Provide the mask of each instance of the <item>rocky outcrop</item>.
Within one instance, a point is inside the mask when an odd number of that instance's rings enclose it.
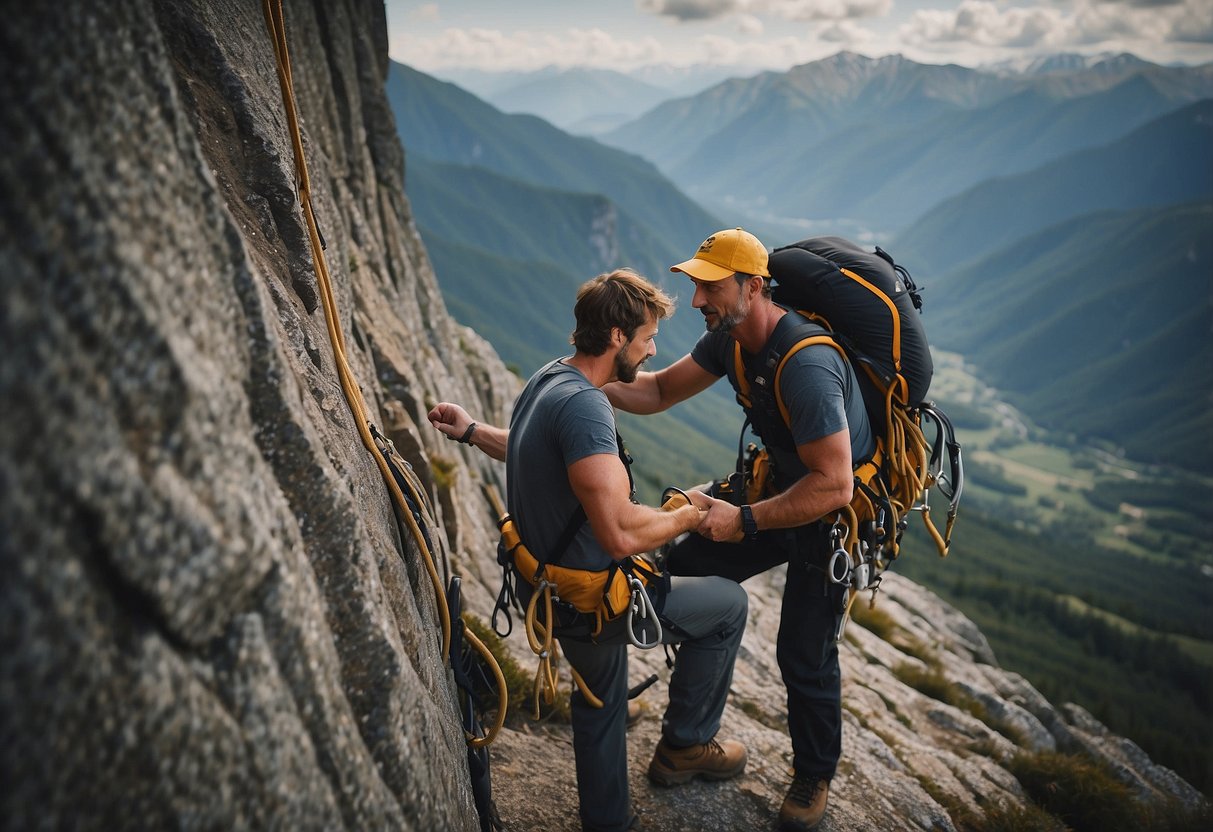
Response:
[[[1054,707],[1018,674],[998,668],[989,645],[973,623],[930,592],[895,574],[885,576],[875,613],[862,613],[848,625],[841,647],[844,701],[843,757],[831,790],[830,809],[820,828],[825,832],[980,829],[987,812],[1024,805],[1029,798],[1007,766],[1018,752],[1068,750],[1103,762],[1146,803],[1175,802],[1194,809],[1206,805],[1202,796],[1170,770],[1152,763],[1131,741],[1113,735],[1078,706]],[[629,734],[630,775],[633,800],[646,829],[685,832],[707,829],[770,829],[791,778],[791,749],[786,733],[786,708],[774,650],[784,575],[779,569],[746,582],[752,608],[721,732],[746,744],[750,762],[741,779],[724,783],[699,783],[668,790],[650,785],[644,773],[659,735],[664,692],[661,684],[642,695],[643,717]],[[566,726],[534,723],[503,732],[494,747],[495,793],[504,819],[518,829],[577,830],[574,774],[568,765],[571,738]],[[669,679],[662,652],[633,653],[631,680],[634,685],[653,673]],[[534,781],[555,783],[555,788],[536,795]],[[931,684],[921,684],[920,671],[932,671]],[[513,650],[529,656],[524,642]]]
[[[6,828],[367,829],[469,830],[476,828],[454,688],[440,650],[438,606],[416,542],[400,530],[375,463],[362,445],[338,379],[302,216],[273,53],[260,6],[246,0],[71,0],[10,10],[1,25],[0,223],[5,293],[0,309],[0,563],[0,693],[1,821]],[[347,353],[371,414],[424,481],[435,517],[430,531],[441,576],[463,575],[468,608],[487,621],[497,585],[494,518],[484,487],[503,484],[501,467],[429,429],[424,412],[439,398],[464,402],[479,418],[502,423],[519,385],[484,341],[449,318],[404,196],[404,159],[385,98],[386,34],[381,4],[294,0],[284,10],[308,164]],[[1003,763],[1016,748],[1082,747],[1111,761],[1139,793],[1200,802],[1190,787],[1073,706],[1055,709],[1020,677],[999,669],[978,628],[920,588],[892,578],[876,617],[851,627],[844,646],[846,717],[844,758],[826,829],[950,829],[961,815],[1025,797]],[[752,763],[741,780],[658,793],[642,777],[658,729],[662,688],[651,690],[631,742],[635,798],[650,829],[765,828],[782,796],[789,766],[783,700],[773,649],[782,576],[777,572],[751,581],[752,615],[724,724],[750,747]],[[575,829],[576,809],[567,725],[506,728],[493,748],[497,800],[509,828]],[[917,669],[964,695],[949,703],[906,682]],[[660,653],[637,654],[633,672],[667,674]],[[515,635],[508,647],[528,668],[526,645]]]

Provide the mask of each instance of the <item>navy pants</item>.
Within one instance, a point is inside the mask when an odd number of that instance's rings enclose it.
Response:
[[[841,754],[841,678],[837,647],[833,637],[847,590],[829,581],[826,572],[830,549],[827,529],[818,523],[796,529],[761,532],[754,544],[715,543],[693,533],[671,550],[666,565],[672,575],[717,575],[741,582],[782,563],[788,564],[777,643],[777,659],[787,691],[788,722],[794,756],[793,763],[796,774],[831,780]]]

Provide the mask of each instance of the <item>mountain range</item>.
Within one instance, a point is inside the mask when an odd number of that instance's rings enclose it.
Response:
[[[1111,58],[1091,66],[1015,75],[950,66],[922,65],[896,55],[873,60],[849,52],[783,72],[727,81],[693,97],[666,102],[640,118],[602,136],[604,141],[647,157],[689,194],[710,205],[728,200],[789,219],[856,220],[878,236],[891,237],[936,203],[990,178],[1030,170],[1067,153],[1104,144],[1181,105],[1213,96],[1213,65],[1190,68],[1164,68],[1130,57]]]
[[[725,203],[780,213],[799,200],[802,214],[840,213],[863,227],[889,230],[880,240],[927,287],[925,313],[933,345],[961,352],[1033,417],[1051,426],[1113,441],[1143,459],[1198,466],[1199,453],[1185,433],[1211,423],[1203,398],[1182,403],[1189,376],[1199,377],[1210,335],[1197,319],[1208,312],[1210,269],[1200,239],[1213,229],[1204,206],[1213,197],[1212,66],[1170,69],[1121,55],[1088,62],[1060,58],[1017,72],[923,65],[897,57],[874,59],[845,53],[788,71],[726,81],[690,98],[663,103],[608,139],[632,148],[633,153],[567,134],[534,116],[508,115],[456,87],[395,64],[388,87],[408,159],[408,194],[449,303],[457,318],[486,335],[524,375],[567,346],[572,291],[586,276],[626,263],[685,295],[665,271],[712,229],[746,222],[772,247],[792,240],[750,223],[751,213],[718,210]],[[685,459],[734,448],[737,412],[723,389],[675,421],[643,420],[636,440],[664,464],[696,467]],[[702,329],[698,316],[683,308],[663,329],[661,363],[686,351]],[[691,199],[724,184],[732,188],[733,202],[708,195],[719,220]],[[775,180],[781,188],[747,203],[742,191]],[[690,424],[693,453],[674,451]],[[1142,404],[1126,407],[1119,396],[1130,389]],[[832,222],[824,218],[812,233],[832,233]],[[1157,365],[1153,374],[1140,374],[1143,360]]]
[[[731,67],[701,64],[688,66],[647,65],[622,69],[547,66],[537,70],[493,72],[479,69],[451,68],[436,73],[441,79],[452,82],[505,112],[536,115],[573,134],[593,135],[605,132],[633,119],[665,100],[693,95],[728,78],[758,72]]]
[[[674,296],[688,296],[686,279],[668,273],[668,266],[687,257],[721,222],[679,191],[648,161],[592,140],[569,135],[533,115],[508,115],[461,89],[399,64],[392,64],[386,88],[406,153],[406,189],[449,307],[458,320],[482,333],[524,378],[546,361],[569,352],[573,300],[578,286],[592,276],[623,265],[648,276]],[[654,498],[666,484],[702,480],[732,456],[739,420],[722,384],[707,395],[655,418],[621,420],[624,436],[650,479],[661,472],[665,482],[645,480],[646,495]],[[702,317],[683,303],[673,317],[662,324],[655,367],[686,353],[703,328]]]

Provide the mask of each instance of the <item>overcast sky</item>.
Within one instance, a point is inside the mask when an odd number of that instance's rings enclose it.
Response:
[[[972,66],[1001,59],[1064,52],[1092,53],[1127,51],[1157,63],[1203,63],[1213,61],[1213,0],[823,0],[440,0],[386,0],[391,57],[427,72],[452,67],[528,70],[548,65],[583,65],[612,68],[659,63],[682,65],[705,63],[783,69],[846,49],[874,57],[897,53],[924,63],[955,63]]]

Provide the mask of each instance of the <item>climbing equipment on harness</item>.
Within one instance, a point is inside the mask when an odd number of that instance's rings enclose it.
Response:
[[[612,563],[607,570],[591,570],[561,566],[559,562],[588,518],[580,504],[565,525],[548,558],[540,559],[523,543],[515,520],[506,512],[494,487],[487,485],[485,490],[499,518],[498,561],[502,568],[502,583],[491,622],[496,632],[504,638],[513,630],[509,607],[521,613],[529,646],[538,658],[533,701],[533,718],[540,718],[540,701],[551,704],[557,689],[555,666],[557,655],[555,640],[558,627],[567,634],[577,627],[591,640],[600,634],[604,625],[624,615],[628,641],[640,649],[649,649],[661,643],[663,634],[659,614],[670,579],[651,562],[638,554]],[[602,707],[602,701],[594,695],[575,668],[569,666],[573,682],[593,707]],[[518,598],[516,581],[519,575],[534,588],[524,610]],[[617,448],[631,480],[631,459],[617,434]],[[498,629],[497,616],[505,614],[506,631]]]
[[[521,540],[515,521],[506,513],[498,522],[501,549],[504,553],[506,563],[538,590],[544,584],[553,589],[558,599],[592,621],[591,637],[598,636],[604,624],[622,615],[631,615],[637,604],[637,594],[644,594],[645,586],[658,584],[661,577],[652,564],[642,557],[635,556],[614,562],[608,569],[595,571],[560,566],[559,562],[568,545],[554,547],[557,555],[545,562],[538,559]],[[584,513],[577,513],[570,521],[573,534],[585,523]]]

